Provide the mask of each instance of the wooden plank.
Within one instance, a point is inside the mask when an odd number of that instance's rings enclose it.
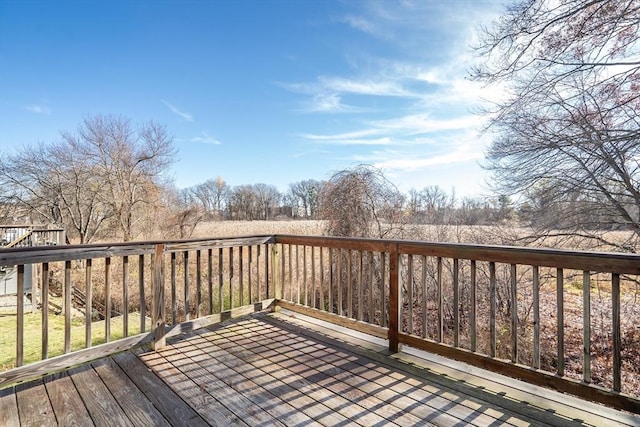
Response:
[[[223,283],[224,265],[223,256],[223,249],[219,247],[218,252],[218,305],[219,305],[218,309],[218,313],[224,312],[224,306]]]
[[[171,426],[165,418],[144,395],[115,362],[109,358],[105,358],[92,363],[94,369],[115,399],[122,408],[128,418],[134,425],[147,426]]]
[[[288,365],[283,362],[274,363],[258,353],[247,355],[246,351],[239,351],[236,342],[223,342],[217,341],[218,345],[247,363],[258,364],[269,373],[280,379],[285,379],[300,392],[319,402],[323,402],[334,411],[348,419],[347,424],[355,424],[363,426],[378,425],[394,425],[393,423],[387,422],[374,412],[367,411],[364,407],[350,401],[340,394],[318,384],[309,378],[315,378],[312,372],[308,372],[309,377],[296,368],[299,364],[293,359]]]
[[[209,313],[210,315],[214,313],[213,282],[213,251],[210,247],[207,251],[207,273],[208,282],[207,280],[208,286],[208,299]]]
[[[357,272],[358,270],[357,284],[358,294],[357,301],[357,305],[358,311],[357,318],[358,322],[363,320],[363,307],[364,303],[363,282],[363,251],[358,251],[358,265]],[[312,249],[313,252],[313,246]]]
[[[17,326],[16,335],[16,366],[20,367],[23,365],[24,351],[24,269],[25,271],[24,264],[19,264],[17,267],[17,309],[16,328]]]
[[[85,328],[85,348],[91,348],[92,344],[93,303],[93,293],[92,270],[92,259],[87,259],[85,262]]]
[[[413,264],[413,255],[407,255],[407,284],[408,296],[407,294],[408,302],[407,328],[406,332],[413,335],[413,321],[414,317],[413,313],[414,297],[414,288],[413,283],[414,279]]]
[[[29,426],[43,425],[42,426],[56,425],[56,419],[45,388],[41,379],[30,383],[18,385],[15,389],[18,411],[20,415],[20,425]]]
[[[140,334],[128,338],[119,340],[111,343],[107,343],[40,361],[6,371],[0,373],[0,388],[12,384],[28,380],[55,372],[102,357],[129,349],[133,347],[151,342],[151,334]]]
[[[518,307],[517,284],[517,264],[511,264],[510,269],[510,279],[511,287],[510,285],[511,321],[511,361],[517,364],[518,360]]]
[[[353,294],[352,271],[352,266],[353,250],[347,250],[347,276],[346,280],[347,302],[347,317],[353,318]]]
[[[165,334],[165,338],[170,338],[184,333],[188,333],[204,327],[206,327],[228,320],[244,316],[253,313],[272,309],[275,302],[274,298],[268,300],[260,301],[253,304],[225,311],[208,316],[203,317],[184,322],[182,322],[167,328]]]
[[[45,388],[58,424],[62,426],[71,426],[75,425],[79,426],[92,425],[94,424],[86,408],[82,398],[78,392],[72,380],[65,371],[48,377],[44,379]]]
[[[218,372],[241,372],[245,376],[270,393],[281,398],[283,402],[283,406],[292,405],[296,411],[302,411],[311,418],[327,426],[347,425],[348,419],[325,404],[326,401],[314,399],[300,387],[298,387],[299,382],[286,371],[281,369],[269,369],[273,364],[269,361],[254,354],[241,346],[236,346],[232,349],[224,349],[217,345],[216,336],[201,331],[200,335],[206,339],[207,343],[199,346],[199,348],[206,351],[210,354],[214,353],[216,358],[209,358],[217,361],[230,369],[224,370],[218,369]]]
[[[310,324],[302,318],[292,318],[277,312],[260,320],[285,328],[303,336],[309,336],[337,348],[343,348],[389,366],[396,370],[409,372],[419,376],[438,386],[456,390],[471,398],[484,403],[483,407],[505,408],[507,412],[499,419],[501,424],[507,419],[512,422],[524,420],[535,425],[583,425],[583,420],[600,425],[639,425],[640,416],[618,411],[564,394],[551,391],[545,396],[545,389],[501,375],[493,375],[489,372],[469,365],[427,354],[428,359],[411,355],[403,352],[389,358],[381,349],[379,345],[355,337],[349,332],[344,333],[337,329]],[[446,390],[441,389],[436,393],[443,396]],[[460,349],[453,349],[457,351],[465,351]]]
[[[470,273],[471,277],[470,289],[471,293],[470,300],[471,298],[470,311],[470,320],[469,320],[471,327],[471,341],[470,343],[471,351],[475,352],[477,349],[477,322],[476,318],[477,302],[477,270],[476,261],[472,259],[471,264],[471,269]]]
[[[621,392],[621,366],[622,362],[621,355],[621,349],[622,345],[621,341],[620,296],[620,276],[617,274],[612,274],[612,323],[613,345],[613,390],[617,392]]]
[[[136,385],[155,406],[171,425],[205,426],[210,425],[246,425],[197,384],[169,363],[158,354],[140,355],[146,360],[145,364],[131,353],[123,353],[113,358],[128,375]],[[192,408],[197,408],[198,413]]]
[[[496,372],[540,386],[575,395],[583,399],[604,404],[636,413],[640,413],[640,400],[629,395],[620,393],[615,393],[601,387],[570,379],[558,377],[554,375],[519,364],[506,362],[460,348],[454,348],[446,345],[425,340],[406,334],[400,333],[398,342],[429,352]]]
[[[176,253],[174,252],[170,254],[170,270],[171,292],[171,298],[172,326],[178,323],[177,314],[177,290]]]
[[[196,345],[202,357],[198,357],[198,363],[211,374],[215,376],[237,392],[244,395],[264,411],[269,413],[286,425],[320,425],[313,420],[320,420],[327,425],[335,425],[346,420],[333,416],[332,411],[329,407],[322,405],[322,409],[318,408],[319,404],[292,387],[286,381],[282,381],[255,366],[252,362],[247,362],[215,345],[215,341],[207,341],[205,343]],[[204,333],[200,336],[211,338],[210,333]],[[215,351],[215,358],[209,355]],[[332,424],[327,424],[330,420]]]
[[[0,389],[0,425],[8,427],[18,427],[21,425],[19,415],[16,397],[15,388],[13,387],[9,387],[4,389]]]
[[[455,348],[459,346],[460,324],[460,313],[459,290],[459,261],[456,257],[453,260],[453,303],[454,331],[453,329],[454,336],[454,340],[453,344]]]
[[[489,324],[490,332],[489,355],[491,357],[495,357],[497,348],[496,327],[496,319],[497,303],[496,290],[497,286],[496,279],[496,266],[495,262],[490,262],[489,265],[490,309],[490,315]]]
[[[583,271],[583,282],[582,286],[583,302],[583,380],[586,384],[591,382],[591,316],[590,292],[591,284],[589,271]]]
[[[189,252],[184,250],[183,255],[183,274],[184,296],[184,307],[185,315],[184,320],[189,321],[191,317],[190,296],[190,286],[189,263]]]
[[[372,324],[341,316],[321,310],[314,309],[303,305],[292,303],[282,300],[276,300],[276,305],[288,310],[316,318],[361,332],[381,338],[388,338],[388,333],[387,328]]]
[[[400,308],[399,269],[398,265],[400,256],[398,252],[397,245],[391,248],[389,256],[389,275],[390,279],[389,284],[389,326],[388,331],[389,347],[389,351],[395,353],[399,351],[399,325]]]
[[[443,294],[443,289],[442,285],[443,277],[442,273],[443,269],[443,262],[442,257],[438,257],[437,260],[436,293],[437,303],[437,334],[436,339],[438,342],[442,342],[444,333],[444,317],[443,307],[444,303]]]
[[[111,311],[111,273],[110,271],[111,259],[107,257],[105,260],[104,271],[105,293],[105,317],[104,321],[105,325],[105,340],[107,343],[110,342]]]
[[[202,264],[201,257],[201,250],[197,250],[196,253],[196,317],[200,317],[202,312],[202,279],[201,262]]]
[[[234,388],[230,386],[192,360],[190,356],[195,353],[191,350],[188,355],[180,351],[164,351],[159,354],[163,357],[189,379],[197,379],[197,386],[201,393],[200,394],[213,396],[219,402],[237,417],[250,425],[265,425],[284,426],[284,424],[272,416],[269,412],[257,410],[255,403],[248,399],[243,392],[249,388],[247,381],[236,376],[233,382]]]
[[[533,298],[532,305],[533,303],[534,327],[533,345],[534,349],[532,367],[536,369],[540,369],[540,360],[541,356],[540,345],[540,317],[539,282],[539,270],[537,266],[533,266],[532,270],[533,278],[532,286]]]
[[[42,320],[41,324],[42,332],[41,337],[42,343],[41,348],[42,360],[48,359],[48,338],[49,298],[49,263],[42,263],[42,283],[41,287],[42,293],[42,301],[41,310]]]
[[[152,279],[153,287],[152,314],[153,343],[154,349],[162,348],[166,343],[165,332],[165,327],[166,323],[165,318],[164,278],[164,259],[163,261],[164,246],[160,244],[155,247],[155,252],[152,258],[153,270],[153,275]]]
[[[421,276],[422,296],[422,332],[421,336],[426,339],[428,332],[427,326],[428,322],[428,300],[427,277],[427,257],[423,255],[421,258],[422,278]]]
[[[597,252],[554,249],[548,249],[517,247],[484,245],[422,242],[401,242],[399,244],[399,252],[419,255],[438,256],[448,258],[471,259],[509,264],[533,265],[602,272],[616,272],[622,274],[640,274],[640,254],[632,254]]]
[[[565,360],[564,359],[564,274],[562,268],[557,268],[557,275],[556,285],[557,289],[557,309],[556,313],[557,321],[557,372],[558,376],[563,377],[564,373]]]
[[[123,336],[127,338],[129,334],[128,317],[129,304],[128,295],[129,267],[128,256],[122,256],[122,291],[123,307],[122,311],[123,321]]]
[[[144,258],[144,254],[139,255],[138,268],[139,303],[140,311],[140,332],[143,333],[146,331],[145,316],[146,318],[146,309],[145,286],[145,281]]]

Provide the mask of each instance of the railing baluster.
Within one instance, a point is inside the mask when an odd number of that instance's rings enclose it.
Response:
[[[400,305],[401,301],[400,293],[401,289],[399,264],[400,260],[400,256],[397,244],[390,245],[389,260],[389,327],[388,331],[389,347],[390,352],[395,353],[399,352],[399,338],[401,309]]]
[[[368,268],[368,301],[369,305],[368,316],[368,322],[372,324],[374,323],[374,284],[373,286],[374,278],[374,252],[370,251],[372,252],[368,252],[369,267]]]
[[[388,315],[386,297],[386,292],[385,292],[387,288],[386,283],[386,252],[380,252],[381,278],[380,284],[381,302],[381,312],[380,325],[384,327],[388,326]]]
[[[289,301],[294,302],[293,297],[294,282],[293,279],[292,258],[292,245],[288,243],[288,260],[289,280],[289,284],[288,282],[289,290]]]
[[[248,266],[247,270],[248,274],[248,294],[249,302],[251,305],[254,301],[253,290],[252,291],[253,285],[252,275],[253,259],[253,253],[252,246],[248,246]]]
[[[518,314],[517,291],[517,268],[516,264],[511,264],[510,269],[510,280],[511,284],[510,288],[511,300],[511,361],[515,363],[518,359]]]
[[[42,341],[42,358],[43,360],[48,358],[48,334],[49,290],[49,263],[42,263],[42,283],[41,287],[42,297]]]
[[[233,290],[234,265],[233,247],[228,247],[229,263],[229,299],[230,309],[234,309]],[[265,259],[268,259],[268,254],[265,250]]]
[[[158,350],[166,345],[165,328],[165,314],[164,281],[164,264],[163,260],[164,244],[156,244],[153,256],[152,254],[153,275],[152,279],[153,287],[152,314],[153,342],[153,346],[154,350]],[[175,260],[174,256],[171,260]]]
[[[353,318],[353,295],[352,272],[352,260],[353,252],[349,249],[347,252],[347,279],[346,283],[347,293],[347,315],[349,318]]]
[[[144,333],[146,330],[145,320],[146,314],[145,282],[144,265],[144,254],[140,254],[139,257],[138,267],[139,279],[139,289],[140,311],[140,333]]]
[[[496,266],[495,262],[489,262],[490,284],[490,319],[489,323],[490,331],[490,339],[489,354],[492,358],[496,356],[496,288]]]
[[[224,276],[224,268],[223,249],[221,246],[218,250],[218,297],[219,313],[222,313],[224,310],[224,292],[223,288]]]
[[[23,263],[17,266],[17,319],[16,324],[17,332],[16,341],[16,366],[21,367],[24,362],[24,272],[25,268]],[[66,336],[65,338],[65,344],[66,342]]]
[[[533,304],[534,326],[534,335],[533,339],[534,343],[533,364],[532,363],[533,368],[538,369],[540,368],[540,312],[539,308],[540,304],[539,295],[539,270],[538,266],[532,266],[533,280]]]
[[[92,346],[92,307],[93,295],[92,272],[92,259],[90,258],[86,260],[85,269],[85,284],[86,288],[85,303],[85,346],[88,348]],[[43,303],[43,312],[48,311]],[[43,354],[43,359],[46,358]],[[44,293],[44,286],[43,291]]]
[[[189,255],[188,251],[184,251],[183,254],[184,279],[184,306],[185,314],[184,318],[186,321],[190,320],[190,294],[189,289],[190,285],[189,264]]]
[[[315,264],[315,246],[311,246],[311,273],[312,291],[311,304],[313,308],[317,308],[316,301],[316,289]]]
[[[453,260],[453,298],[454,334],[454,347],[459,347],[459,341],[460,323],[459,319],[460,315],[459,290],[459,261],[456,257]]]
[[[334,248],[329,248],[329,287],[328,303],[329,307],[329,312],[333,313],[334,311],[333,303],[334,283],[335,276],[334,271],[334,255],[335,253]]]
[[[621,341],[620,296],[620,275],[616,273],[612,273],[612,322],[613,344],[613,389],[616,393],[621,391]]]
[[[209,247],[207,255],[207,262],[208,284],[208,297],[209,315],[212,315],[214,313],[213,290],[213,249]]]
[[[171,266],[171,293],[172,315],[172,325],[175,325],[177,322],[177,307],[176,274],[176,253],[172,251],[170,260]]]
[[[243,257],[244,247],[240,246],[238,250],[239,254],[239,261],[238,259],[239,267],[239,306],[244,306],[244,285],[243,278],[244,280],[243,273]]]
[[[128,278],[129,274],[128,269],[128,256],[124,255],[122,258],[122,293],[123,302],[122,306],[123,326],[123,336],[128,338]]]
[[[557,277],[556,282],[557,290],[557,311],[556,315],[557,321],[557,373],[560,377],[564,376],[564,368],[565,364],[564,357],[564,274],[562,268],[557,268]]]
[[[303,280],[304,300],[304,304],[305,306],[309,306],[308,290],[307,273],[307,246],[302,246],[303,252]]]
[[[471,289],[471,293],[470,297],[471,301],[470,306],[470,315],[471,337],[471,351],[476,353],[477,349],[477,322],[476,318],[477,302],[477,297],[476,293],[477,289],[477,271],[476,260],[471,260],[471,268],[470,272],[471,276]]]
[[[587,383],[591,383],[591,357],[590,350],[591,344],[590,333],[591,329],[590,302],[590,271],[583,271],[583,381]]]
[[[363,320],[363,251],[358,251],[359,258],[358,275],[358,318],[359,322]]]
[[[413,255],[409,254],[407,257],[407,280],[408,302],[407,330],[408,335],[413,333],[413,307],[414,297],[413,274]],[[400,269],[402,269],[402,264],[401,262]],[[399,274],[402,274],[401,270]]]
[[[110,290],[111,286],[111,273],[110,268],[111,264],[111,260],[108,256],[105,260],[105,342],[110,342],[111,310],[111,294]],[[70,271],[70,263],[68,260],[69,269]],[[69,291],[70,289],[70,279],[69,281]],[[66,341],[65,343],[65,349],[66,347]]]
[[[295,252],[295,260],[296,282],[297,291],[296,296],[296,300],[295,302],[299,304],[301,303],[301,291],[300,282],[299,253],[299,245],[296,245]]]
[[[286,264],[285,257],[285,245],[280,243],[280,249],[281,253],[279,255],[279,262],[281,267],[280,282],[279,286],[280,288],[280,292],[277,299],[285,299],[285,289],[286,277],[285,273],[286,271],[285,264]]]
[[[266,295],[265,299],[271,298],[270,287],[269,260],[270,248],[269,244],[265,244],[265,254],[264,258],[265,270],[265,295]]]
[[[342,277],[342,258],[343,250],[339,248],[338,253],[338,257],[337,280],[337,291],[338,289],[337,299],[338,307],[337,314],[341,316],[344,315],[343,310],[343,300]]]
[[[325,310],[325,299],[324,295],[325,279],[324,269],[325,265],[324,260],[324,247],[319,247],[319,263],[320,275],[319,298],[319,309]]]
[[[196,253],[196,318],[202,317],[201,316],[202,292],[201,255],[201,250],[197,250]]]
[[[437,260],[437,318],[437,342],[442,342],[443,338],[444,319],[443,318],[443,299],[442,280],[443,262],[442,257],[438,257]]]
[[[422,338],[427,338],[427,319],[428,315],[427,306],[428,301],[427,298],[428,295],[427,290],[427,259],[426,255],[422,255],[421,259],[422,273],[421,281],[422,287],[422,335],[421,333]]]

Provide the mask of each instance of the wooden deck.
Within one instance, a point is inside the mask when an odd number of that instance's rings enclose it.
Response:
[[[640,425],[640,416],[628,414],[436,357],[425,359],[404,353],[390,356],[384,346],[316,321],[311,322],[283,313],[261,313],[200,330],[170,340],[166,348],[158,352],[133,351],[98,360],[36,381],[0,390],[0,425],[138,425],[142,426],[183,425],[276,425],[289,426],[472,425]]]

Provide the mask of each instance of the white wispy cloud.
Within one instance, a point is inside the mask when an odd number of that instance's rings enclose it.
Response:
[[[210,135],[206,132],[201,132],[201,134],[200,135],[190,139],[190,142],[197,143],[216,145],[221,145],[221,142],[217,139]]]
[[[36,104],[32,105],[29,105],[24,107],[26,110],[37,114],[50,115],[52,114],[52,110],[48,105],[40,104]]]
[[[194,122],[194,118],[193,117],[190,113],[181,111],[176,107],[167,101],[163,100],[160,101],[169,109],[169,110],[183,119],[188,122]]]

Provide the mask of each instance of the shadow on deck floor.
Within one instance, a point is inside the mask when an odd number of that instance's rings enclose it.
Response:
[[[145,425],[261,425],[303,426],[454,425],[640,425],[640,416],[624,413],[449,361],[427,360],[404,354],[390,356],[384,347],[319,322],[310,322],[282,313],[260,313],[199,330],[170,340],[166,348],[157,352],[145,352],[141,349],[98,360],[45,378],[0,391],[0,425]]]

